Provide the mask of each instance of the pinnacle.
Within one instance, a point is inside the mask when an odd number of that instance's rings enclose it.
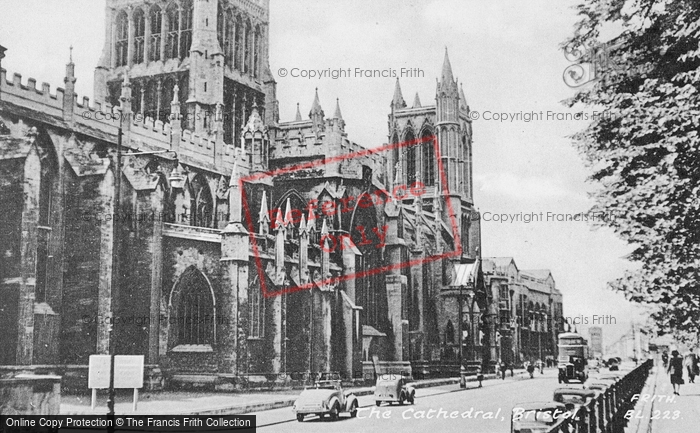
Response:
[[[300,111],[299,103],[297,103],[297,107],[295,119],[296,122],[302,121],[302,119]]]
[[[397,77],[394,94],[392,102],[392,107],[397,108],[405,108],[406,106],[405,100],[403,98],[400,85],[399,79]]]
[[[237,187],[239,186],[238,181],[240,177],[238,171],[238,158],[236,158],[233,166],[229,187]]]
[[[264,189],[261,201],[261,205],[258,220],[258,222],[268,221],[269,223],[269,215],[267,203],[266,191]]]
[[[310,117],[314,115],[315,114],[319,114],[323,115],[323,111],[321,107],[319,98],[318,93],[318,88],[316,88],[314,100],[312,106],[310,113],[309,112]]]
[[[334,118],[338,119],[342,119],[342,115],[339,104],[339,98],[337,98],[336,103],[336,109],[335,111]]]
[[[454,82],[451,64],[449,59],[447,47],[445,47],[445,54],[443,66],[442,71],[442,83],[450,83]]]
[[[417,94],[416,92],[413,104],[413,108],[418,108],[422,107],[418,92]]]

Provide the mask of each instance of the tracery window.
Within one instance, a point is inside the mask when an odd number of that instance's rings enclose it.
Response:
[[[136,64],[143,63],[144,59],[145,35],[145,15],[141,9],[137,8],[133,14],[134,32],[134,41],[133,62]]]
[[[126,66],[128,62],[128,15],[123,11],[117,15],[116,24],[115,50],[116,62],[116,66]]]
[[[162,20],[162,13],[161,9],[158,5],[154,5],[150,11],[150,30],[149,61],[157,61],[161,60]]]

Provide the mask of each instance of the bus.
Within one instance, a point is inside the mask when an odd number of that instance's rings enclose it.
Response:
[[[559,383],[568,383],[572,380],[583,382],[587,379],[588,341],[578,333],[567,332],[558,335],[558,353]]]

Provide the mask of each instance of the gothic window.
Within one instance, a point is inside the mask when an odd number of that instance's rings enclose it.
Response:
[[[177,345],[213,345],[215,341],[215,333],[216,315],[214,298],[208,281],[198,269],[191,267],[184,271],[178,283],[179,299],[177,303],[176,318],[172,323],[176,326],[175,334]]]
[[[244,68],[243,73],[250,73],[251,71],[250,57],[251,35],[251,25],[248,21],[245,26],[244,45]]]
[[[141,8],[137,8],[134,12],[133,16],[134,32],[134,42],[133,63],[138,64],[144,62],[145,30],[145,15]]]
[[[261,338],[264,336],[263,319],[262,309],[264,305],[261,294],[261,289],[258,276],[256,276],[253,284],[249,285],[248,303],[249,311],[249,337],[254,338]]]
[[[166,13],[168,28],[165,57],[167,59],[178,58],[179,36],[180,24],[180,20],[178,8],[175,3],[171,3],[166,9]]]
[[[206,180],[203,176],[196,176],[193,180],[191,185],[192,191],[191,223],[195,226],[204,227],[212,227],[213,207],[213,198]]]
[[[427,186],[434,186],[435,182],[435,165],[436,167],[434,144],[433,140],[422,142],[423,156],[423,183]],[[423,134],[423,138],[432,136],[432,134],[429,130],[425,130]]]
[[[180,58],[185,58],[189,56],[192,39],[193,13],[193,6],[191,0],[187,0],[182,3],[181,27],[180,38]]]
[[[154,5],[150,11],[150,32],[149,61],[157,61],[161,60],[161,53],[162,13],[161,9],[158,5]]]
[[[258,25],[255,30],[254,40],[253,61],[253,76],[257,78],[260,72],[260,45],[261,31]]]
[[[173,78],[169,77],[163,81],[161,93],[162,95],[160,111],[158,114],[158,119],[165,123],[168,122],[170,111],[171,103],[174,98],[174,87],[176,82]]]
[[[52,174],[50,159],[45,156],[41,168],[41,173],[39,191],[39,214],[38,225],[40,229],[37,236],[36,277],[35,302],[46,302],[46,292],[48,280],[49,252],[49,242],[51,233],[49,228],[50,224],[51,205],[52,195]]]
[[[408,145],[404,147],[406,154],[406,171],[405,178],[408,185],[412,184],[417,180],[416,176],[418,167],[417,164],[417,150],[418,146],[412,144],[408,144]],[[406,142],[412,142],[415,138],[412,132],[409,131],[405,138]]]
[[[238,70],[242,70],[241,62],[242,50],[242,22],[240,16],[236,18],[235,31],[234,54],[234,68]]]
[[[217,30],[218,41],[223,52],[226,66],[232,67],[234,63],[233,54],[234,25],[233,16],[231,10],[224,10],[222,5],[220,3],[219,8]]]
[[[127,65],[128,61],[128,35],[129,29],[127,13],[123,11],[117,15],[116,24],[116,35],[115,44],[116,66],[118,67]]]
[[[158,119],[157,104],[158,91],[157,90],[157,82],[154,80],[150,80],[145,83],[145,88],[144,103],[145,101],[144,113],[145,117],[149,117],[154,120]]]
[[[229,10],[226,14],[226,31],[224,37],[224,46],[221,48],[224,50],[225,60],[226,64],[230,67],[233,67],[234,61],[234,20],[232,12]]]

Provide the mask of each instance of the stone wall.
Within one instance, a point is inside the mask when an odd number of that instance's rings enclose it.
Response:
[[[13,378],[4,379],[0,379],[0,414],[5,415],[57,415],[60,411],[61,387],[61,376],[42,376],[20,375]]]

